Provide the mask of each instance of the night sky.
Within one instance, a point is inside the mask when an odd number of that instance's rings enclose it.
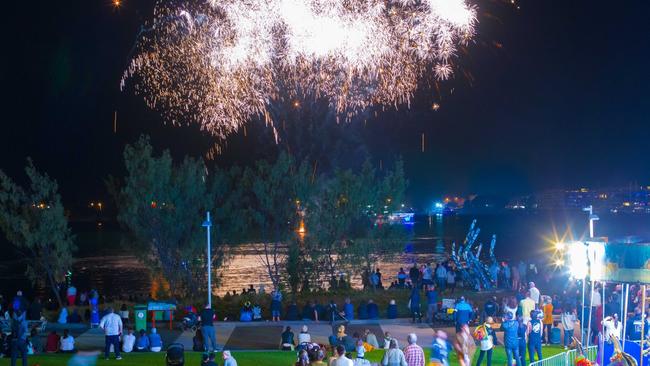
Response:
[[[650,184],[650,170],[647,165],[650,130],[650,30],[648,26],[650,3],[646,1],[522,0],[519,8],[498,3],[479,1],[478,37],[460,63],[472,76],[457,75],[454,81],[441,84],[441,94],[423,90],[409,109],[389,110],[364,122],[360,119],[340,128],[357,136],[346,143],[356,145],[335,153],[341,161],[351,152],[368,151],[373,158],[387,162],[402,155],[411,184],[408,192],[414,204],[447,193],[479,193],[508,195],[558,187],[626,185],[633,182]],[[123,146],[144,133],[149,134],[157,148],[170,148],[176,156],[203,154],[212,141],[193,127],[165,127],[159,113],[146,108],[140,96],[119,92],[119,82],[140,25],[151,16],[153,1],[124,0],[123,8],[115,11],[109,0],[35,2],[11,1],[3,19],[2,94],[2,132],[0,136],[0,168],[13,176],[22,176],[26,157],[31,156],[39,168],[58,179],[65,201],[76,204],[106,195],[103,180],[108,174],[121,175]],[[226,165],[234,162],[245,164],[278,149],[263,126],[252,124],[247,137],[235,135],[217,163]],[[113,135],[113,111],[118,110],[118,133]],[[420,151],[420,134],[426,134],[426,153]],[[430,110],[433,100],[441,104],[439,111]]]

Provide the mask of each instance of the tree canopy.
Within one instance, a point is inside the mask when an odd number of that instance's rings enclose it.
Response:
[[[74,244],[74,238],[71,233],[58,190],[57,182],[46,174],[39,172],[29,158],[25,170],[30,185],[22,187],[0,170],[0,227],[10,242],[28,259],[26,274],[33,282],[37,283],[45,279],[60,305],[63,304],[57,287],[71,268],[73,259],[72,255],[76,248]]]

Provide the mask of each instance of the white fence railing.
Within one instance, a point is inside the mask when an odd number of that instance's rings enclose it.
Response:
[[[576,350],[569,350],[571,351],[564,352],[529,364],[529,366],[573,366],[577,354]],[[592,346],[587,348],[585,357],[591,361],[596,361],[598,351],[597,346]]]

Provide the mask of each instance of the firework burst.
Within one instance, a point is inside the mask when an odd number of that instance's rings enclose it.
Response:
[[[337,113],[347,119],[371,105],[396,106],[409,103],[421,82],[450,79],[454,73],[453,63],[457,48],[473,39],[477,11],[463,0],[210,0],[182,4],[178,2],[160,1],[155,6],[153,19],[139,35],[134,55],[122,79],[121,88],[129,81],[136,93],[141,94],[149,106],[160,110],[171,123],[195,121],[206,131],[221,139],[236,131],[248,121],[261,116],[272,126],[273,120],[270,106],[281,99],[325,98]]]

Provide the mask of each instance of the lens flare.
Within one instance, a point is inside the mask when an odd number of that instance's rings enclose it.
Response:
[[[158,1],[155,6],[153,19],[142,28],[129,65],[122,78],[121,89],[125,88],[127,80],[136,94],[141,94],[149,107],[160,110],[168,121],[177,124],[193,121],[218,138],[224,139],[251,119],[261,117],[272,127],[274,118],[273,104],[279,101],[307,98],[324,98],[340,117],[349,119],[360,111],[374,105],[391,106],[408,105],[418,87],[423,84],[452,78],[458,49],[473,39],[476,22],[476,8],[461,0],[210,0],[193,2]]]

